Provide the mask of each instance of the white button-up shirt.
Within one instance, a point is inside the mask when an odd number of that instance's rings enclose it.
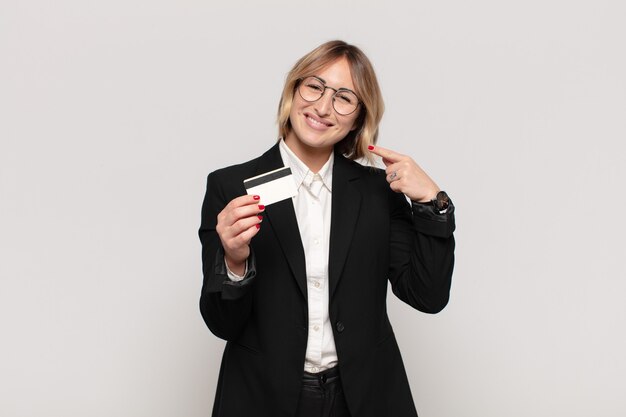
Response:
[[[318,173],[313,173],[288,147],[281,139],[279,147],[284,164],[290,167],[299,193],[292,199],[305,255],[309,323],[308,324],[308,338],[304,369],[309,372],[316,373],[334,367],[338,361],[329,313],[329,296],[328,267],[332,192],[332,178],[334,157],[333,153]]]

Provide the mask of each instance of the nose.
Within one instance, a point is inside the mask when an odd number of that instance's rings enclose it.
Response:
[[[315,109],[319,116],[326,116],[330,115],[333,107],[333,98],[334,92],[331,88],[327,88],[320,99],[315,102]]]

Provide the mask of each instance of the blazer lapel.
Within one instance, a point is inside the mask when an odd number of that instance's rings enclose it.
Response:
[[[340,278],[350,246],[359,215],[362,196],[358,186],[360,174],[358,169],[340,153],[336,152],[333,170],[330,242],[329,247],[329,279],[331,300]]]
[[[294,208],[291,198],[266,206],[264,214],[264,222],[269,222],[274,231],[294,277],[303,296],[307,300],[306,270],[305,257]],[[257,175],[279,168],[284,166],[280,153],[278,144],[266,152],[259,160]],[[263,203],[263,196],[261,196],[261,203]]]

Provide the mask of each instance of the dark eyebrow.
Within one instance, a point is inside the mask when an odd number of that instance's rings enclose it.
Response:
[[[326,81],[320,77],[318,76],[312,76],[322,82],[325,86],[326,82]]]

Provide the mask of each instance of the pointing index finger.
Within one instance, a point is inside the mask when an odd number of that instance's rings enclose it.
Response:
[[[402,159],[403,155],[389,149],[384,148],[382,147],[369,145],[368,147],[369,151],[383,158],[384,165],[389,165],[393,163],[398,162]]]

